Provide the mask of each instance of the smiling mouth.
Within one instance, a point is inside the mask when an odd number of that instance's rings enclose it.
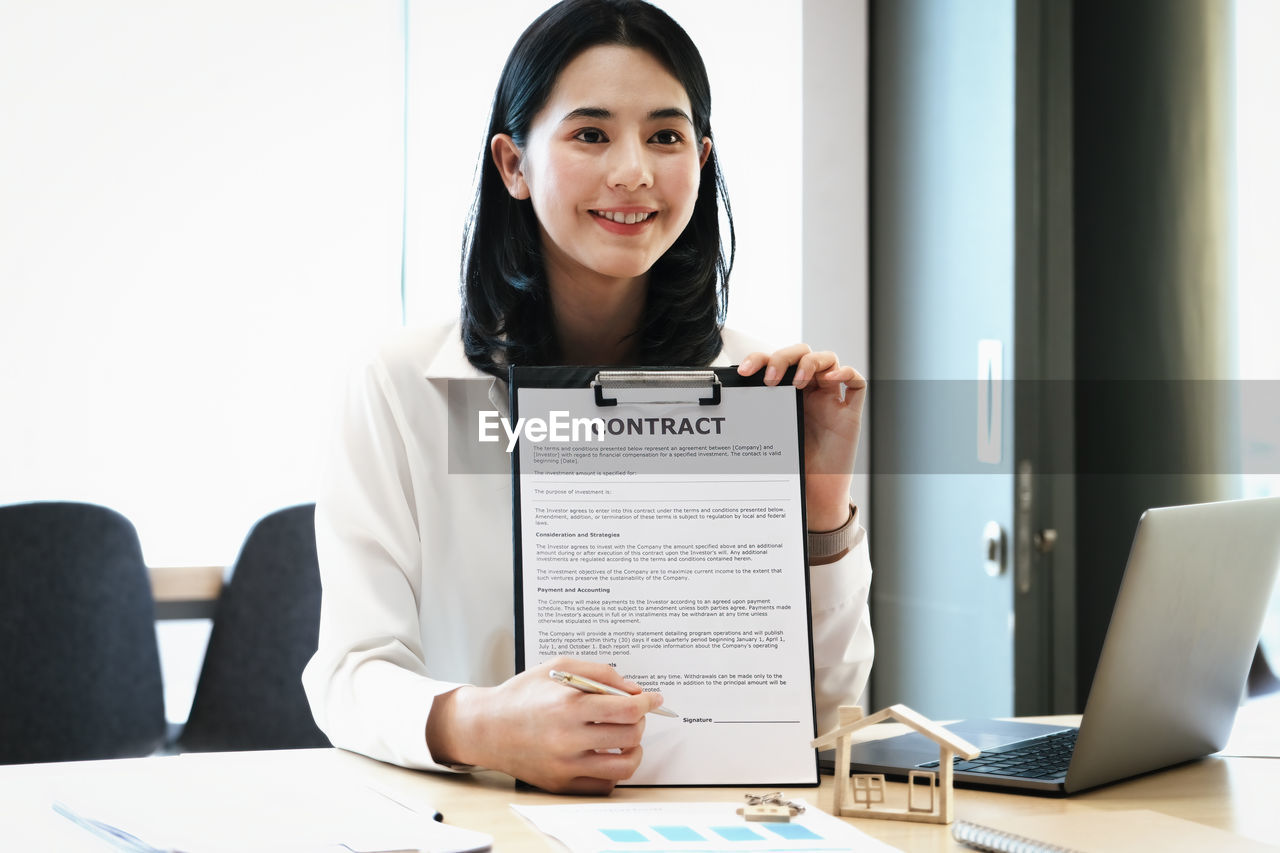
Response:
[[[612,211],[591,210],[590,213],[594,216],[613,222],[626,225],[636,224],[650,219],[657,216],[657,211],[647,212],[628,212],[628,213]]]

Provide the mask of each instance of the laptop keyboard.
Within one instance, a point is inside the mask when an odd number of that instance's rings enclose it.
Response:
[[[975,760],[967,761],[957,756],[954,760],[953,770],[997,776],[1045,779],[1065,777],[1076,742],[1077,729],[1067,729],[1036,738],[1020,741],[983,751]],[[923,768],[935,768],[939,765],[937,760],[919,766]]]

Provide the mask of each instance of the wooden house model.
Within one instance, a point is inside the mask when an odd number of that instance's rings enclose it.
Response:
[[[817,749],[835,747],[836,754],[833,795],[831,813],[837,816],[903,820],[947,824],[953,820],[953,756],[972,760],[981,753],[978,748],[904,705],[895,704],[866,717],[858,706],[842,706],[839,710],[839,727],[811,741]],[[914,770],[909,774],[906,805],[903,809],[885,805],[885,778],[883,774],[851,774],[850,763],[851,735],[860,729],[887,720],[895,720],[936,742],[939,747],[938,771]],[[917,799],[923,799],[927,793],[927,801],[917,804]]]

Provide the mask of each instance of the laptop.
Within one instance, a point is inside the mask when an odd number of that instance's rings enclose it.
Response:
[[[945,726],[983,751],[976,761],[955,760],[955,784],[1025,793],[1068,794],[1206,756],[1223,748],[1232,728],[1280,563],[1280,497],[1148,509],[1139,520],[1120,589],[1079,728],[996,720],[968,720]],[[938,745],[920,734],[912,734],[852,745],[851,768],[853,773],[882,773],[891,778],[905,778],[912,769],[936,769]],[[820,762],[827,773],[834,764],[830,752]]]

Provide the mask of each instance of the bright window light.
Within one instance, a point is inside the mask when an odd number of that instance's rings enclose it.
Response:
[[[1236,123],[1238,334],[1239,375],[1244,381],[1242,421],[1243,468],[1242,485],[1245,497],[1280,495],[1280,338],[1275,332],[1276,317],[1280,317],[1280,241],[1276,240],[1277,222],[1276,199],[1280,197],[1280,115],[1275,108],[1276,87],[1280,82],[1280,56],[1275,49],[1280,40],[1280,4],[1272,0],[1236,0]],[[1262,641],[1273,667],[1280,667],[1280,584],[1270,604]]]

